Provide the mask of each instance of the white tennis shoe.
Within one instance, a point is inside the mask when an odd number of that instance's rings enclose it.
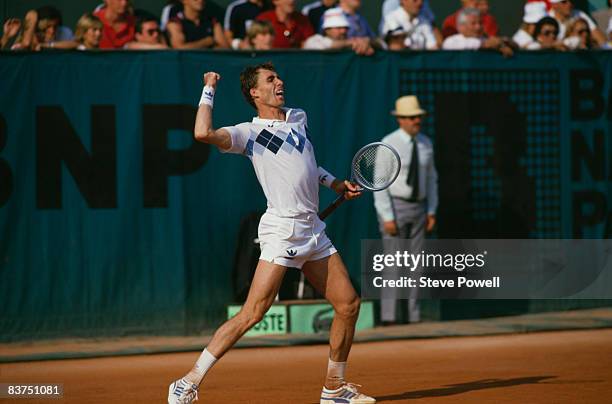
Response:
[[[362,386],[352,383],[346,383],[336,390],[330,390],[324,387],[321,395],[320,404],[372,404],[376,403],[376,399],[359,392],[357,388]]]
[[[168,396],[168,404],[190,404],[198,400],[198,386],[187,381],[183,378],[178,380],[169,385]]]

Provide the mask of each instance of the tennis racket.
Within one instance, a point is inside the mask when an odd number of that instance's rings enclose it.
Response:
[[[400,170],[401,162],[398,152],[391,146],[381,142],[375,142],[362,147],[353,157],[351,169],[351,181],[357,184],[364,190],[376,192],[388,188],[396,179]],[[347,199],[343,193],[318,216],[323,220],[329,216],[332,212]]]

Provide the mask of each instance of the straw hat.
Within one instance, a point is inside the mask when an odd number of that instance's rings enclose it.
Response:
[[[392,115],[397,116],[415,116],[427,114],[425,110],[421,109],[419,102],[416,96],[402,96],[396,100],[396,108],[391,113]]]

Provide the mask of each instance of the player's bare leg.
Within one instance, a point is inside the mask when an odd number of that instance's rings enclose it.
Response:
[[[265,314],[271,306],[277,296],[287,268],[283,266],[260,260],[257,267],[246,301],[239,313],[235,316],[227,321],[216,331],[207,347],[208,351],[217,358],[222,357],[249,329],[262,320]]]
[[[172,383],[169,387],[168,402],[172,404],[177,403],[191,403],[197,399],[197,390],[204,377],[217,360],[223,356],[248,330],[260,321],[273,303],[281,285],[286,269],[285,267],[260,260],[256,269],[246,302],[238,314],[224,323],[215,333],[208,346],[204,350],[194,366],[186,376]]]
[[[347,360],[352,344],[355,330],[355,326],[359,313],[360,299],[352,285],[345,266],[338,253],[322,259],[306,263],[302,269],[307,279],[333,306],[335,313],[330,332],[330,359],[335,362],[343,363]],[[343,380],[328,373],[324,387],[330,389],[336,389],[342,384]]]

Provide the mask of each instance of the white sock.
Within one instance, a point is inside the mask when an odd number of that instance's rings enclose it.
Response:
[[[185,380],[197,385],[201,383],[205,375],[216,362],[218,360],[206,349],[204,349],[196,363],[190,372],[185,376]]]
[[[329,360],[328,364],[327,377],[327,381],[336,384],[342,384],[344,381],[345,373],[347,362],[336,362],[330,359]]]

